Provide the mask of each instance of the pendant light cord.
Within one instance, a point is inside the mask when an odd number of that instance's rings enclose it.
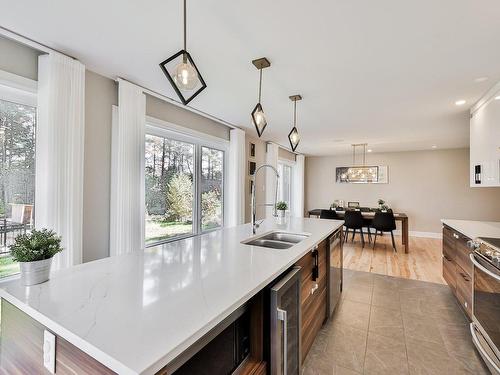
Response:
[[[294,127],[296,127],[296,106],[297,100],[294,100]]]
[[[187,30],[186,23],[187,25],[186,6],[186,0],[183,1],[184,7],[184,50],[187,51]]]
[[[260,73],[259,86],[258,103],[261,103],[261,95],[262,79],[262,68],[260,69],[259,70]]]

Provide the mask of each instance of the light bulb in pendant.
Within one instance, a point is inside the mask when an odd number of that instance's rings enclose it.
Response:
[[[265,129],[267,125],[267,121],[266,116],[260,103],[258,103],[252,112],[251,116],[259,137],[261,136]]]
[[[196,86],[198,82],[198,75],[196,70],[188,61],[183,59],[183,61],[176,66],[172,77],[175,82],[177,87],[181,90],[187,91],[189,90],[193,90]]]

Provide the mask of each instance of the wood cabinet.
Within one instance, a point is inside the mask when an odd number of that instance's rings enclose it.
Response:
[[[301,267],[301,296],[302,318],[301,344],[302,348],[302,361],[304,361],[313,343],[316,336],[327,317],[327,252],[328,240],[324,240],[316,247],[298,261],[297,265]]]
[[[469,257],[471,250],[468,245],[469,238],[447,226],[443,226],[443,232],[442,253],[443,277],[449,286],[464,310],[470,319],[472,318],[472,297],[473,291],[472,280],[473,266]]]
[[[45,327],[14,306],[3,299],[1,305],[2,314],[1,329],[1,344],[0,373],[11,374],[50,374],[43,366],[43,338]],[[71,374],[101,374],[106,375],[115,373],[61,337],[56,337],[56,373],[60,375]]]

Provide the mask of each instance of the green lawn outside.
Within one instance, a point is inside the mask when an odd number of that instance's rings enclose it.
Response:
[[[180,235],[192,233],[192,223],[174,222],[159,221],[154,219],[146,219],[146,244],[150,244],[159,241],[171,238]]]
[[[0,278],[12,275],[18,273],[19,273],[19,264],[13,261],[11,256],[7,256],[5,257],[0,257]]]

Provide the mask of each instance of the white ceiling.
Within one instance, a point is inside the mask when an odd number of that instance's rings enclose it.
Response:
[[[251,63],[252,59],[267,56],[273,65],[264,71],[263,105],[270,122],[262,138],[288,145],[287,135],[291,127],[292,105],[287,96],[300,92],[304,100],[298,104],[298,127],[302,137],[298,151],[316,155],[349,152],[351,143],[367,142],[374,152],[428,149],[434,144],[440,149],[468,146],[468,108],[500,78],[500,2],[496,0],[426,0],[412,1],[390,0],[317,0],[313,1],[281,0],[188,0],[188,47],[209,87],[190,104],[194,107],[236,125],[252,130],[250,114],[257,100],[258,72]],[[65,0],[0,0],[0,25],[78,58],[90,69],[111,77],[121,76],[173,98],[175,94],[158,66],[159,62],[182,48],[181,0],[106,0],[69,1]],[[458,107],[453,103],[460,98],[468,101],[466,105]],[[486,76],[489,80],[479,83],[473,80]]]

